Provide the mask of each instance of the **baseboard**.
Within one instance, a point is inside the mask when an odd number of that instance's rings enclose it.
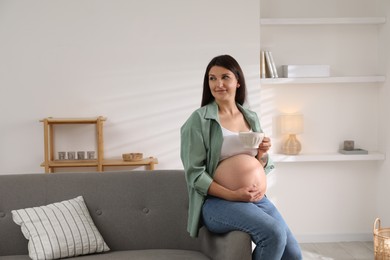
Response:
[[[299,243],[317,243],[336,242],[342,242],[363,241],[372,241],[373,239],[373,234],[371,233],[361,233],[359,234],[331,234],[305,235],[295,234],[296,238],[297,239]]]

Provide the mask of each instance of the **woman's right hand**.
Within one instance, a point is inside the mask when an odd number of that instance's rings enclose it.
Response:
[[[227,200],[234,201],[249,202],[253,202],[258,201],[262,199],[265,193],[265,190],[261,189],[263,188],[256,185],[253,185],[249,187],[243,187],[236,190],[231,190],[226,188],[214,181],[213,181],[210,186],[207,194]]]
[[[258,201],[262,199],[264,195],[264,192],[258,186],[254,185],[253,186],[240,188],[234,191],[236,198],[237,201],[249,202],[253,202]]]

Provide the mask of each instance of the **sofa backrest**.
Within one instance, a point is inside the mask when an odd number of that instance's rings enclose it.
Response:
[[[11,210],[39,206],[83,196],[92,218],[107,244],[113,250],[125,250],[170,248],[198,250],[200,246],[199,240],[190,238],[186,230],[188,203],[188,195],[185,181],[184,170],[156,170],[154,171],[140,171],[89,173],[24,174],[12,175],[0,175],[0,255],[27,254],[27,241],[23,236],[19,226],[14,223],[12,219]]]

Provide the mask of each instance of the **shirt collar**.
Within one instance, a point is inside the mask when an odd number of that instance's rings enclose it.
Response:
[[[206,107],[205,119],[212,119],[217,121],[218,122],[219,122],[218,111],[218,106],[215,100],[206,105]],[[252,127],[256,124],[255,123],[256,119],[255,119],[253,114],[249,113],[248,112],[243,106],[238,103],[236,103],[236,104],[238,108],[243,114],[246,119]]]
[[[217,121],[218,122],[219,122],[218,113],[218,106],[214,99],[211,103],[207,104],[206,108],[205,119],[212,119]]]

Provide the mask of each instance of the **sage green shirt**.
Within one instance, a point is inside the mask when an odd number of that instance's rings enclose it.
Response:
[[[189,197],[189,206],[187,230],[192,237],[196,237],[200,226],[201,212],[203,204],[219,161],[223,139],[222,130],[219,122],[218,113],[218,104],[215,101],[194,111],[181,128],[181,159],[184,167]],[[238,107],[254,132],[262,132],[257,114],[237,104]],[[269,159],[265,169],[267,175],[274,167],[273,163]]]

